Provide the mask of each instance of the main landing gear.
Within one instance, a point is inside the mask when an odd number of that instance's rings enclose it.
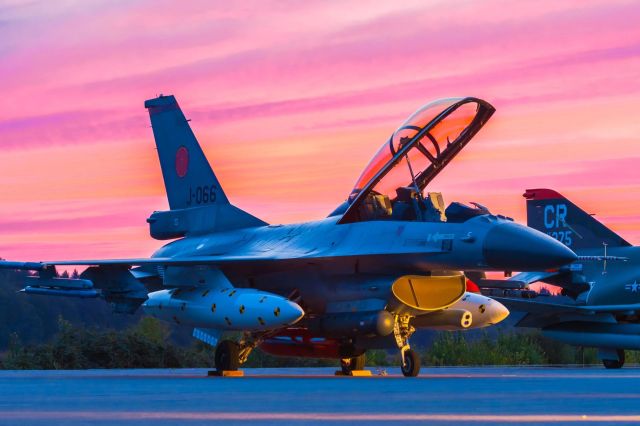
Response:
[[[401,353],[401,371],[405,377],[414,377],[418,376],[420,369],[420,357],[415,351],[410,348],[408,340],[415,331],[414,327],[410,325],[411,316],[405,315],[401,316],[397,315],[395,319],[393,334],[397,345]]]
[[[237,344],[235,341],[227,340],[220,341],[216,347],[215,354],[215,362],[216,372],[221,375],[225,372],[234,371],[238,371],[239,367],[246,362],[252,350],[260,343],[262,336],[254,336],[246,332],[244,336]]]
[[[219,342],[215,351],[215,365],[217,372],[230,371],[237,371],[240,365],[240,348],[238,344],[230,340],[224,340]]]

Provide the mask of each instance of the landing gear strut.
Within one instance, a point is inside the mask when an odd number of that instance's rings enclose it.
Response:
[[[342,372],[345,375],[351,375],[351,372],[355,370],[364,370],[366,362],[366,352],[356,357],[341,359],[340,363]]]
[[[408,340],[415,331],[414,327],[410,325],[411,316],[405,315],[396,315],[393,332],[396,343],[401,353],[401,371],[405,377],[415,377],[419,374],[420,368],[420,358],[416,352],[410,348]]]
[[[257,346],[258,346],[266,334],[256,335],[249,333],[245,333],[242,339],[237,343],[230,340],[224,340],[218,343],[215,353],[215,366],[218,373],[225,371],[237,371],[240,365],[244,364],[247,360],[252,350]]]
[[[616,351],[618,358],[617,360],[609,359],[602,359],[603,364],[606,369],[618,369],[622,368],[625,362],[625,350],[621,349],[616,350]]]

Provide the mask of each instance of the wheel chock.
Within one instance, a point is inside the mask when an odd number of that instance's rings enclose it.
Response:
[[[220,371],[216,370],[212,370],[208,371],[207,376],[212,377],[243,377],[244,375],[244,371],[240,370],[224,370]]]
[[[369,370],[353,370],[346,374],[341,370],[337,370],[336,372],[335,370],[335,376],[341,376],[362,377],[371,377],[373,373]]]

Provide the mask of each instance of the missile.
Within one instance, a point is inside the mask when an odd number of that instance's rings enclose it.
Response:
[[[27,285],[20,291],[29,294],[55,296],[59,296],[85,298],[94,298],[99,296],[101,293],[94,289],[92,281],[87,279],[66,278],[54,277],[26,277],[25,281]]]
[[[148,295],[148,300],[142,305],[145,312],[159,319],[180,324],[184,323],[197,328],[213,328],[223,330],[259,331],[275,329],[294,324],[303,317],[304,312],[299,305],[281,296],[271,293],[253,289],[237,288],[215,288],[202,287],[191,289],[178,288],[153,292]]]
[[[93,287],[92,281],[87,279],[73,278],[63,278],[57,277],[53,278],[37,277],[25,277],[26,286],[56,288],[65,289],[88,289]]]
[[[100,294],[97,290],[93,289],[67,289],[51,288],[43,287],[27,286],[20,291],[27,294],[54,296],[76,297],[81,298],[94,298],[99,296]]]

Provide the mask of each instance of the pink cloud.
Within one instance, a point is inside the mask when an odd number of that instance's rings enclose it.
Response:
[[[144,219],[151,210],[167,208],[143,100],[162,92],[175,93],[232,201],[270,222],[300,221],[324,216],[343,200],[369,158],[400,122],[423,103],[441,96],[472,95],[486,98],[499,109],[492,121],[433,184],[433,190],[444,190],[446,200],[476,200],[496,210],[523,220],[522,190],[529,186],[553,186],[595,206],[632,240],[640,241],[640,226],[637,219],[639,183],[634,182],[635,160],[640,150],[640,126],[634,117],[640,93],[640,5],[627,1],[514,2],[494,0],[480,3],[446,3],[403,2],[403,8],[380,2],[253,2],[214,4],[205,0],[180,4],[171,1],[23,4],[3,8],[0,79],[0,166],[4,181],[0,189],[0,257],[47,258],[45,249],[73,257],[144,255],[158,243],[149,239]]]

